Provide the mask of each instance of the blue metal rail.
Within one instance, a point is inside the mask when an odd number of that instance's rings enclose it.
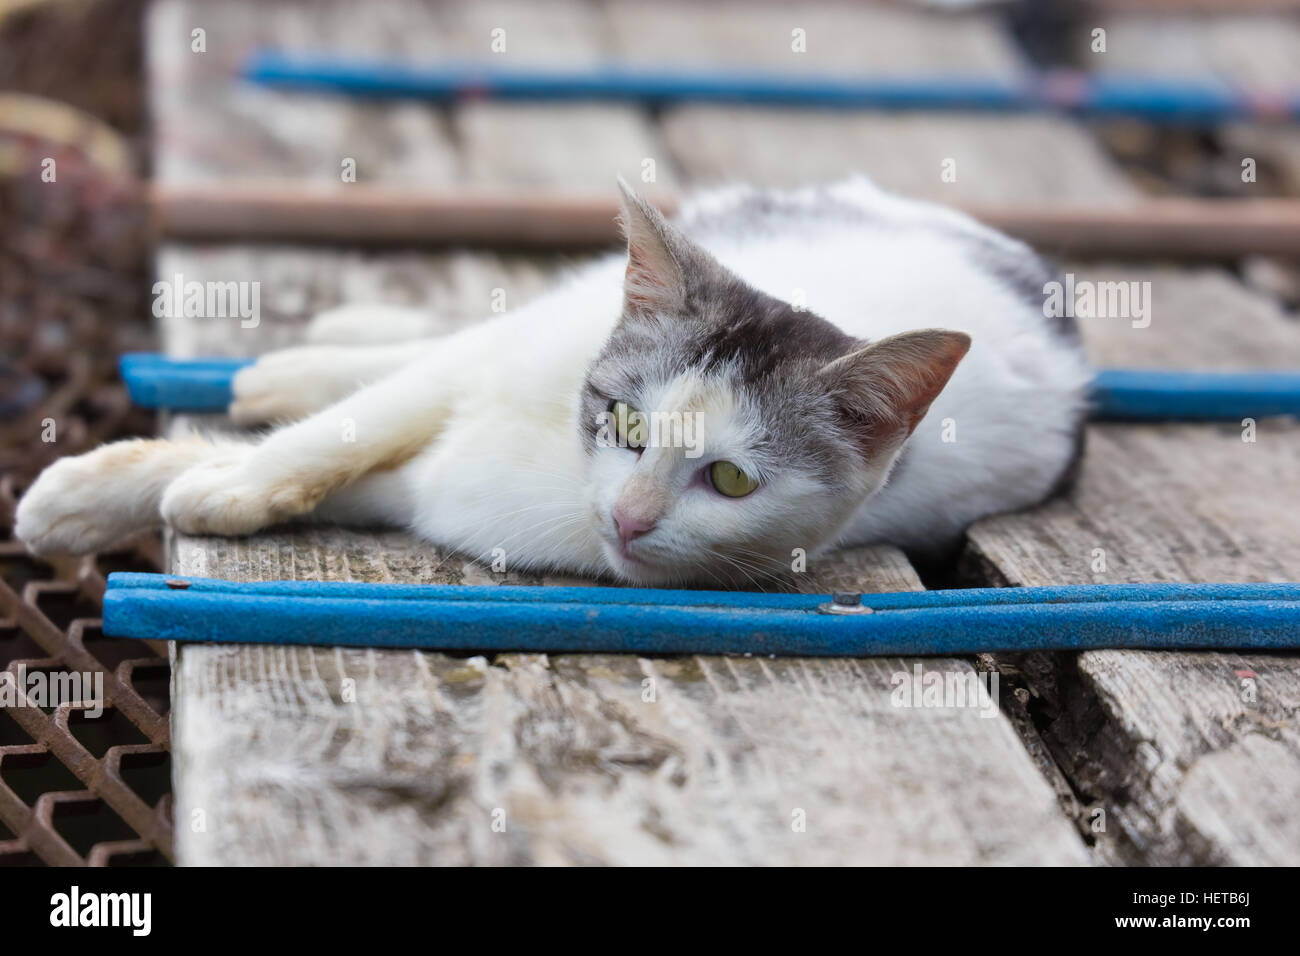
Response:
[[[1153,122],[1209,125],[1244,118],[1284,120],[1300,119],[1300,94],[1267,94],[1238,89],[1220,83],[1090,74],[1064,70],[1029,72],[1011,80],[965,75],[899,76],[822,76],[737,69],[661,68],[608,64],[576,69],[510,67],[482,60],[409,66],[389,61],[265,50],[246,61],[243,77],[264,85],[382,98],[410,98],[446,102],[469,99],[629,101],[657,106],[688,102],[736,103],[819,108],[899,110],[1059,111],[1091,116],[1138,116]]]
[[[1105,420],[1239,421],[1248,417],[1258,419],[1281,415],[1300,415],[1300,372],[1189,372],[1165,370],[1108,369],[1099,371],[1093,386],[1093,419]],[[124,355],[119,366],[132,400],[141,406],[193,412],[224,412],[231,400],[231,382],[237,369],[252,363],[253,359],[169,359],[158,355],[136,353]]]
[[[1234,372],[1203,372],[1156,369],[1131,369],[1112,368],[1099,370],[1093,382],[1091,417],[1098,420],[1153,421],[1240,421],[1245,418],[1259,419],[1284,415],[1300,416],[1300,372],[1260,371]]]
[[[235,374],[240,368],[253,363],[254,359],[175,359],[152,353],[126,353],[119,360],[119,371],[133,402],[143,407],[193,412],[223,412],[232,401],[232,382]]]
[[[827,614],[828,596],[592,587],[460,587],[283,581],[253,583],[121,573],[109,575],[102,625],[107,636],[204,642],[336,645],[482,651],[514,650],[661,654],[710,653],[832,656],[968,654],[982,652],[1106,648],[1287,650],[1300,648],[1300,584],[1150,584],[956,590],[865,595],[871,613]]]

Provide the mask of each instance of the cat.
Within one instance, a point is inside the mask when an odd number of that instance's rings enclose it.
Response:
[[[970,523],[984,516],[1035,505],[1053,493],[1078,457],[1090,373],[1075,330],[1043,315],[1044,285],[1055,276],[1031,249],[945,207],[892,195],[861,178],[783,192],[732,185],[699,195],[671,222],[620,180],[626,252],[599,259],[524,307],[442,337],[390,345],[301,347],[267,355],[235,377],[231,415],[245,425],[302,417],[255,439],[126,440],[51,465],[19,501],[15,532],[34,553],[89,552],[160,521],[189,534],[244,535],[300,515],[356,526],[403,526],[435,545],[518,569],[596,576],[645,585],[692,583],[752,587],[790,567],[793,558],[840,546],[891,543],[923,561],[953,552]],[[385,306],[348,310],[361,324],[383,318]]]

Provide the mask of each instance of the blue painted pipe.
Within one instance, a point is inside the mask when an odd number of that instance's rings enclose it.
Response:
[[[645,103],[654,106],[691,102],[891,110],[1066,111],[1082,115],[1142,117],[1155,122],[1210,124],[1245,118],[1300,119],[1300,95],[1262,96],[1215,83],[1099,75],[1061,70],[1030,72],[1014,80],[963,75],[843,77],[731,69],[637,67],[611,64],[575,69],[509,67],[483,60],[420,66],[373,60],[266,50],[253,55],[245,64],[242,76],[259,84],[367,97],[413,98],[443,102],[484,98],[536,101],[595,100]]]
[[[256,361],[250,358],[234,359],[217,358],[199,359],[175,359],[152,353],[126,353],[119,360],[119,371],[133,402],[139,406],[196,412],[224,412],[232,399],[232,380],[239,369]]]
[[[811,594],[616,587],[464,586],[294,580],[239,582],[213,578],[179,577],[146,573],[116,572],[110,575],[110,587],[120,593],[131,591],[199,592],[251,597],[268,596],[365,600],[370,599],[428,601],[479,601],[489,592],[495,602],[527,603],[706,605],[794,610],[815,609],[827,600],[827,596]],[[977,588],[869,594],[864,600],[872,609],[893,610],[1001,604],[1097,603],[1212,600],[1217,601],[1300,601],[1300,583],[1200,583],[1156,582],[1002,588]],[[184,587],[167,584],[176,581]]]
[[[504,67],[494,63],[467,61],[428,66],[403,65],[385,61],[342,59],[330,56],[261,51],[246,62],[244,78],[265,85],[383,98],[414,98],[448,102],[466,99],[635,101],[657,106],[689,101],[852,108],[921,109],[945,105],[961,109],[1015,110],[1025,96],[1019,84],[993,79],[961,76],[849,78],[738,70],[640,68],[610,64],[578,69]]]
[[[1247,417],[1259,419],[1280,415],[1300,415],[1300,372],[1188,372],[1165,370],[1101,369],[1094,382],[1092,418],[1104,420],[1134,420],[1237,421]],[[133,401],[142,406],[194,412],[223,412],[231,401],[231,380],[238,369],[252,363],[254,359],[170,359],[153,354],[133,353],[123,356],[119,369]]]
[[[1284,415],[1300,416],[1300,373],[1264,371],[1234,372],[1207,372],[1113,368],[1098,371],[1092,386],[1092,418],[1101,420],[1240,421],[1245,418],[1259,419]]]
[[[1098,648],[1195,648],[1283,650],[1300,648],[1300,584],[1134,585],[900,593],[865,596],[874,613],[836,616],[819,610],[826,596],[607,588],[455,588],[283,581],[249,584],[148,575],[112,574],[104,600],[103,630],[107,636],[204,642],[336,645],[474,651],[510,650],[658,654],[695,653],[743,653],[822,656],[935,655]]]

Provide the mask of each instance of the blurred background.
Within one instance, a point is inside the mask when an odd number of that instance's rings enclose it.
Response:
[[[456,244],[377,251],[340,244],[199,242],[165,233],[156,203],[170,189],[268,184],[287,193],[309,186],[342,190],[355,183],[448,194],[470,189],[504,194],[611,196],[616,173],[663,197],[726,180],[798,186],[861,171],[903,193],[959,204],[1071,204],[1120,209],[1154,196],[1300,197],[1300,136],[1295,125],[1246,116],[1195,125],[1031,112],[837,110],[715,103],[499,102],[475,96],[444,105],[272,88],[239,78],[248,57],[265,48],[418,65],[457,61],[572,69],[609,63],[668,68],[728,68],[803,75],[967,76],[1011,82],[1035,69],[1064,68],[1096,76],[1148,77],[1249,90],[1261,102],[1277,102],[1300,91],[1300,13],[1283,0],[968,3],[582,0],[409,0],[0,0],[0,538],[8,536],[15,499],[44,463],[111,438],[157,431],[154,416],[132,409],[115,375],[122,351],[248,355],[297,340],[302,323],[316,311],[348,299],[431,305],[452,324],[482,317],[499,289],[513,305],[531,296],[586,250],[469,249]],[[173,857],[166,659],[153,648],[104,642],[94,621],[109,570],[161,568],[161,541],[147,535],[110,554],[75,562],[37,562],[10,539],[0,546],[0,666],[97,667],[129,684],[140,705],[93,727],[74,713],[0,714],[0,863],[164,863]],[[1173,277],[1157,295],[1268,313],[1272,322],[1293,322],[1300,284],[1293,261],[1245,255]],[[262,282],[262,318],[257,327],[152,314],[150,286],[155,276]],[[1094,339],[1096,358],[1132,360],[1162,350],[1161,340]],[[1164,264],[1123,262],[1106,267],[1142,277],[1173,275]]]

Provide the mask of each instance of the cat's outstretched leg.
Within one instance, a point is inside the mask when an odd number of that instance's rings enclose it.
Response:
[[[234,444],[213,444],[196,437],[184,440],[129,440],[110,444],[80,456],[64,458],[47,467],[19,501],[15,517],[15,534],[34,554],[87,553],[101,549],[130,534],[161,524],[160,503],[167,485],[185,471],[202,463],[218,468],[247,456],[250,446]]]
[[[443,317],[427,309],[385,304],[346,304],[319,313],[306,324],[305,341],[316,345],[354,345],[395,344],[444,334],[451,330]]]
[[[314,345],[295,347],[268,353],[237,373],[232,384],[233,399],[227,410],[235,424],[248,426],[297,420],[329,406],[367,385],[391,374],[434,347],[441,340],[429,339],[394,345]]]
[[[307,324],[305,338],[310,344],[269,353],[235,375],[230,414],[235,423],[248,426],[295,420],[326,407],[402,367],[440,340],[436,337],[450,331],[448,321],[425,309],[381,304],[348,304],[320,313]]]
[[[164,523],[189,534],[243,535],[311,511],[323,499],[363,478],[398,468],[434,438],[446,411],[435,391],[399,374],[303,421],[270,434],[259,443],[211,442],[199,437],[182,440],[131,440],[110,444],[83,455],[61,459],[46,469],[20,500],[15,517],[15,534],[34,554],[82,554],[100,550],[125,537]],[[373,520],[402,523],[409,507],[393,482],[371,480],[352,492],[336,495],[338,515],[369,516]],[[384,493],[400,496],[387,503]]]
[[[311,511],[326,497],[370,473],[398,468],[430,443],[438,433],[456,395],[443,372],[442,354],[432,362],[414,362],[310,417],[269,434],[242,459],[201,462],[178,477],[165,489],[160,506],[164,521],[185,533],[231,535],[245,534]]]
[[[438,349],[407,362],[395,372],[295,424],[279,428],[256,443],[210,443],[203,440],[121,442],[48,467],[19,502],[15,531],[36,553],[86,553],[163,520],[185,533],[234,535],[248,533],[310,511],[325,498],[364,476],[400,467],[434,439],[469,378],[480,374],[491,331],[480,327],[438,340]]]

